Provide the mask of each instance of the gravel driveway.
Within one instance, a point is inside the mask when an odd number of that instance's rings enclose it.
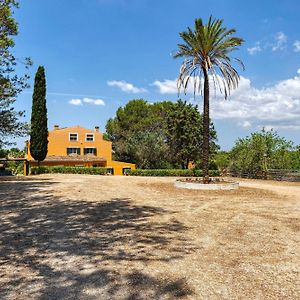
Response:
[[[300,183],[291,183],[242,180],[240,191],[207,192],[178,189],[173,186],[174,178],[155,178],[77,175],[41,175],[36,177],[0,179],[0,299],[196,299],[300,299]]]

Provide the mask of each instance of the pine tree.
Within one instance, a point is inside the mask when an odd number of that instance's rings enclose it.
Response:
[[[30,145],[30,152],[33,158],[39,162],[44,160],[47,154],[48,146],[48,136],[47,119],[46,96],[46,84],[44,66],[39,66],[35,77],[33,97],[32,108],[31,122]]]

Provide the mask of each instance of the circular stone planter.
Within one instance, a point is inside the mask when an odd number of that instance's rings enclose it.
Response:
[[[202,178],[194,178],[192,179],[177,179],[175,182],[175,187],[188,189],[207,190],[234,190],[239,188],[239,183],[237,182],[233,182],[217,179],[213,179],[213,177],[211,182],[207,184],[203,184],[202,182]]]

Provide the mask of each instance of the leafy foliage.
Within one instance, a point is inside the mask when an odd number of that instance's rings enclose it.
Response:
[[[106,127],[106,137],[113,141],[114,158],[123,161],[136,163],[139,168],[149,168],[153,169],[186,167],[188,161],[195,161],[200,158],[199,151],[202,139],[202,129],[201,116],[196,107],[181,101],[174,103],[167,101],[151,104],[142,99],[136,99],[128,102],[125,106],[118,109],[115,118],[108,120]],[[216,137],[216,133],[212,127],[212,135],[215,141]],[[212,144],[216,147],[215,143]]]
[[[0,158],[4,158],[7,157],[8,151],[9,150],[3,149],[0,147]]]
[[[207,24],[203,23],[202,19],[196,19],[194,30],[188,27],[186,31],[179,33],[184,43],[178,45],[178,51],[174,54],[174,58],[185,57],[181,66],[177,83],[179,91],[182,89],[186,93],[189,83],[193,86],[195,96],[196,91],[203,92],[204,96],[203,107],[203,134],[202,153],[204,176],[204,181],[209,182],[208,176],[209,162],[209,147],[210,141],[209,126],[210,122],[209,113],[209,83],[210,79],[219,90],[224,92],[225,99],[233,88],[238,87],[239,75],[237,71],[231,64],[232,59],[228,55],[239,47],[244,41],[240,38],[232,36],[236,31],[235,29],[226,29],[223,25],[223,20],[217,19],[210,17]],[[234,60],[244,66],[240,60],[235,58]]]
[[[193,176],[199,177],[203,176],[203,171],[199,169],[151,169],[147,170],[143,169],[138,169],[134,170],[125,170],[125,174],[127,175],[134,176],[159,176],[166,177],[164,176],[184,177],[195,177]],[[215,177],[220,175],[218,170],[210,170],[209,172],[210,176],[211,176]]]
[[[214,161],[218,169],[223,170],[227,168],[230,164],[230,153],[225,151],[219,151],[215,154],[214,159]]]
[[[44,68],[40,65],[36,73],[34,87],[32,107],[31,123],[30,142],[30,152],[32,156],[35,160],[40,161],[44,160],[47,154],[48,146],[48,134],[47,119],[46,96],[46,84]]]
[[[25,149],[23,150],[18,149],[20,148],[12,148],[10,149],[0,149],[0,158],[24,158],[26,153]],[[24,172],[24,162],[22,161],[9,161],[4,164],[5,169],[10,171],[9,172],[12,174],[23,174]]]
[[[106,125],[106,137],[113,142],[114,158],[121,161],[137,163],[140,168],[157,168],[166,167],[168,164],[168,154],[167,147],[165,143],[166,130],[165,125],[165,119],[170,106],[174,104],[170,102],[164,102],[151,104],[141,98],[129,101],[124,107],[121,107],[117,110],[115,118],[109,119]]]
[[[247,173],[252,177],[256,177],[254,176],[269,169],[287,169],[298,168],[300,164],[300,153],[295,150],[291,141],[287,141],[282,137],[280,137],[274,130],[268,131],[263,129],[261,132],[252,133],[251,136],[242,139],[238,139],[233,148],[230,155],[231,161],[230,169],[238,174]]]
[[[48,167],[44,166],[40,166],[38,167],[31,167],[30,170],[30,174],[33,175],[43,174],[50,173],[72,174],[80,174],[99,175],[105,175],[109,174],[110,170],[109,168],[93,167],[70,167],[58,166]]]
[[[203,140],[203,122],[202,117],[198,110],[198,107],[180,100],[171,107],[167,117],[167,142],[169,145],[172,158],[174,163],[179,162],[182,168],[188,168],[189,162],[195,162],[202,159],[200,151]],[[214,153],[218,147],[215,142],[217,139],[213,124],[211,122],[210,127],[211,144],[210,149],[211,153]]]
[[[171,158],[169,148],[165,140],[165,136],[160,130],[158,131],[151,132],[148,130],[144,132],[140,131],[135,133],[129,137],[128,142],[128,151],[133,154],[136,161],[141,168],[149,169],[150,168],[167,168],[171,166],[170,159]]]
[[[18,2],[14,0],[0,0],[0,147],[4,145],[9,145],[8,136],[19,136],[23,135],[27,132],[27,128],[26,124],[19,121],[19,118],[23,116],[23,112],[15,110],[12,105],[16,100],[17,95],[24,89],[28,87],[28,82],[29,77],[26,73],[24,76],[19,76],[15,71],[17,63],[21,61],[13,55],[12,50],[15,44],[13,39],[18,33],[18,26],[14,18],[12,9],[18,7]],[[30,58],[26,58],[21,62],[26,69],[32,64]]]
[[[296,149],[297,150],[293,149],[295,150],[289,152],[288,154],[289,160],[289,168],[295,170],[300,170],[300,151]],[[286,167],[285,169],[287,169]]]

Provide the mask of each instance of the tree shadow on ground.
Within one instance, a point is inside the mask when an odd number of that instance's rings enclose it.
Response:
[[[24,298],[43,299],[170,299],[183,298],[194,293],[183,277],[168,278],[168,274],[147,274],[147,266],[152,263],[169,264],[181,259],[195,250],[195,246],[185,238],[185,232],[189,229],[172,216],[172,211],[157,207],[135,205],[130,198],[117,198],[99,202],[76,200],[53,196],[51,190],[56,188],[54,181],[36,181],[27,179],[26,181],[14,181],[0,182],[0,215],[1,219],[0,230],[0,299]]]

